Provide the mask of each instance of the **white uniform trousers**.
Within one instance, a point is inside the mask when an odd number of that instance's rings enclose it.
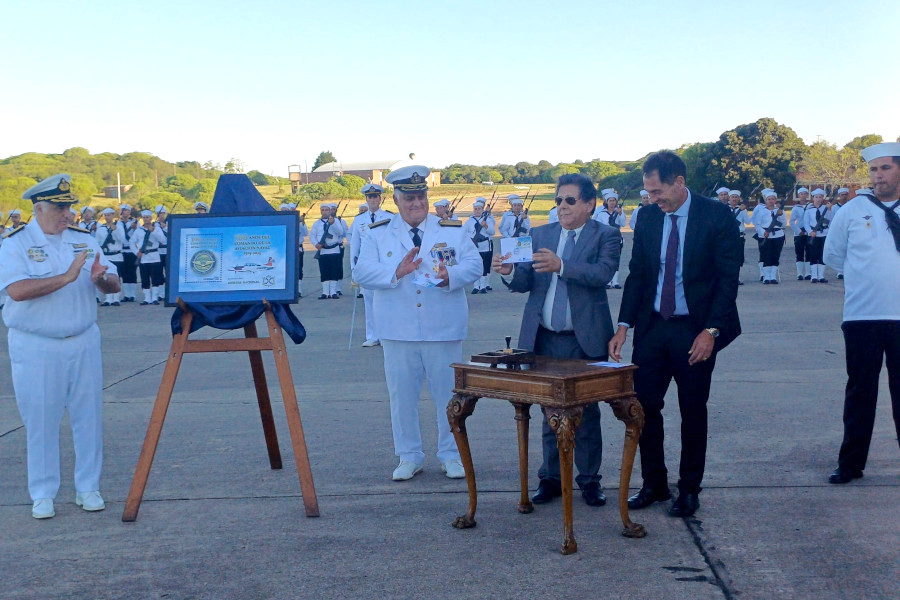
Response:
[[[370,289],[361,288],[364,300],[366,335],[366,340],[378,340],[378,338],[375,326],[373,302],[374,298],[374,291]]]
[[[26,431],[29,490],[32,500],[56,497],[60,484],[60,427],[64,411],[68,409],[75,450],[74,480],[77,493],[99,490],[102,465],[102,373],[99,329],[95,323],[85,333],[65,339],[49,338],[12,329],[7,332],[13,383],[18,407]]]
[[[382,339],[385,373],[390,399],[391,416],[395,453],[403,461],[409,461],[420,465],[424,463],[419,417],[419,403],[423,380],[427,380],[429,391],[437,411],[438,441],[437,458],[442,462],[449,460],[459,460],[459,453],[446,416],[446,407],[451,399],[455,376],[450,363],[462,361],[462,341],[399,341]]]

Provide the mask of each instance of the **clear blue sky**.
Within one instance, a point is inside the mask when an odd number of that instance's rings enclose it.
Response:
[[[36,0],[0,0],[0,49],[5,77],[0,97],[0,157],[29,152],[59,152],[76,145],[96,152],[148,151],[169,160],[243,160],[249,168],[285,175],[288,164],[308,162],[326,148],[343,161],[402,158],[415,151],[420,161],[439,168],[453,162],[481,164],[635,158],[660,148],[716,139],[724,130],[768,116],[791,127],[808,143],[820,136],[840,146],[861,133],[878,133],[893,141],[900,133],[900,83],[896,44],[900,5],[897,0],[700,2],[696,1],[612,2],[480,1],[430,2],[268,1],[48,2]]]

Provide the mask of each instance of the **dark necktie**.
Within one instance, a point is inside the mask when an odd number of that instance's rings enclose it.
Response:
[[[421,247],[421,238],[419,235],[419,228],[412,228],[411,230],[412,236],[412,240],[415,247]]]
[[[898,252],[900,252],[900,218],[895,211],[900,205],[900,199],[890,207],[885,206],[882,202],[878,201],[875,197],[867,195],[866,196],[869,200],[884,211],[888,229],[891,233],[894,240],[895,246]]]
[[[670,215],[671,221],[671,228],[667,243],[665,259],[664,275],[660,303],[660,313],[663,319],[669,319],[675,314],[676,271],[678,258],[679,244],[679,233],[677,223],[677,215]]]
[[[556,331],[561,331],[565,329],[566,321],[566,313],[568,304],[567,289],[567,282],[563,279],[558,277],[551,314],[551,328]],[[563,261],[569,260],[575,249],[575,231],[570,229],[567,233],[568,237],[565,244],[562,256]]]
[[[616,227],[616,214],[614,211],[613,213],[609,213],[608,224],[611,226]]]
[[[370,211],[371,223],[374,223],[375,221],[375,213]]]

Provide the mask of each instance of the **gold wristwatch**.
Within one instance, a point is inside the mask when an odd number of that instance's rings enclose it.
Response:
[[[711,335],[714,339],[719,337],[720,333],[719,329],[717,328],[708,328],[704,330]]]

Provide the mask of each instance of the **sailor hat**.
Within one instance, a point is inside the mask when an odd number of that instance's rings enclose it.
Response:
[[[619,199],[619,195],[615,192],[611,192],[607,194],[604,197],[605,200],[614,199],[618,200]]]
[[[290,210],[290,205],[291,204],[283,203],[279,205],[279,211],[286,211]]]
[[[156,205],[154,211],[157,215],[163,213],[167,214],[167,210],[164,205]]]
[[[95,212],[93,208],[92,207],[85,205],[87,206],[82,207],[80,211],[81,215],[85,215],[84,214],[89,211],[93,214]]]
[[[201,207],[207,210],[208,210],[208,206],[205,202],[199,201],[194,203],[193,207],[196,211],[196,209]]]
[[[100,212],[101,215],[113,215],[115,214],[115,210],[111,208],[106,208]]]
[[[153,216],[153,213],[149,210],[145,209],[141,211],[140,216],[143,217],[147,217],[149,218]]]
[[[523,201],[518,195],[514,194],[510,194],[508,197],[508,200],[510,204],[517,204],[522,205]]]
[[[826,194],[824,190],[820,188],[816,188],[812,193],[811,196],[815,197],[816,196],[820,196],[824,197]]]
[[[773,189],[767,188],[762,191],[762,196],[765,198],[776,197],[777,199],[777,195],[776,193]]]
[[[478,206],[484,207],[486,203],[486,199],[482,197],[478,197],[473,204],[473,207]]]
[[[805,192],[808,193],[809,191],[809,189],[805,187],[802,187],[796,190],[798,195]]]
[[[427,167],[419,165],[410,165],[391,172],[386,176],[385,180],[389,183],[393,185],[394,189],[403,192],[410,192],[423,191],[427,190],[427,179],[430,174],[430,170]]]
[[[850,190],[849,189],[845,187],[842,187],[837,190],[838,195],[839,194],[845,193],[849,193]]]
[[[741,195],[741,191],[736,189],[734,190],[729,190],[729,196],[736,196],[740,197]]]
[[[867,163],[878,158],[889,157],[900,157],[900,142],[886,142],[867,147],[861,151],[862,157]]]
[[[288,203],[287,206],[288,206],[290,210],[296,210],[297,206],[297,204],[295,203]]]
[[[131,206],[128,204],[124,204],[124,203],[119,206],[120,210],[131,210]]]
[[[384,191],[382,186],[373,183],[369,183],[361,188],[361,193],[365,195],[381,195]]]
[[[872,189],[868,188],[861,188],[855,191],[857,196],[862,195],[873,195]]]
[[[729,188],[725,187],[721,187],[717,189],[716,192],[717,195],[724,192],[726,193],[730,193],[730,192]]]
[[[445,206],[449,207],[450,203],[448,199],[444,198],[437,201],[432,204],[436,207],[441,206]]]
[[[71,187],[71,176],[68,174],[59,174],[47,178],[31,187],[23,194],[22,198],[30,200],[34,203],[42,201],[50,202],[60,204],[70,204],[78,202],[77,198],[72,194]]]
[[[646,190],[641,190],[640,193],[641,197],[645,197],[643,196],[649,197],[650,195],[648,191]]]
[[[18,208],[10,210],[10,211],[8,216],[17,215],[21,215],[21,213],[20,209],[16,209]]]
[[[611,193],[614,192],[614,188],[607,188],[600,191],[601,195],[604,199]]]

